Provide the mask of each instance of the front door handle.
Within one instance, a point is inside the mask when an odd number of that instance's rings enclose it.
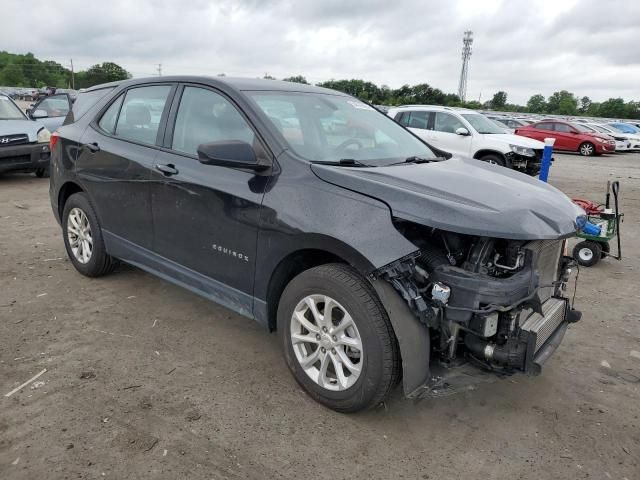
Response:
[[[92,143],[85,144],[85,146],[91,153],[95,153],[101,150],[97,142],[94,142]]]
[[[165,176],[170,176],[178,174],[179,172],[175,167],[175,165],[171,164],[156,164],[155,167],[158,171],[162,172]]]

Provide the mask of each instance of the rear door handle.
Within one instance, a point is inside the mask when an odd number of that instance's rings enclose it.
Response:
[[[94,143],[85,144],[85,146],[91,153],[95,153],[101,150],[97,142],[92,142]]]
[[[175,165],[171,164],[156,164],[155,167],[158,171],[162,172],[165,176],[170,176],[178,174],[179,172],[175,167]]]

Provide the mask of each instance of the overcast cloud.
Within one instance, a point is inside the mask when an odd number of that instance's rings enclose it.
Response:
[[[546,96],[562,88],[598,101],[613,97],[640,101],[640,0],[442,0],[297,0],[178,1],[162,0],[113,1],[69,0],[43,1],[3,0],[0,34],[0,49],[21,53],[29,51],[42,59],[52,59],[68,66],[70,57],[78,70],[103,61],[115,61],[137,77],[155,74],[157,63],[162,63],[162,74],[219,74],[257,77],[266,73],[279,78],[300,73],[313,83],[334,78],[360,78],[393,87],[424,82],[448,92],[456,93],[461,63],[461,40],[464,29],[473,29],[475,38],[469,72],[468,99],[487,99],[498,90],[507,91],[509,102],[524,103],[532,94],[541,93]]]

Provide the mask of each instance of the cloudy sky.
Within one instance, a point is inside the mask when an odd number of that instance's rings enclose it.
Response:
[[[156,74],[156,64],[162,63],[162,74],[219,74],[257,77],[267,73],[278,78],[301,73],[314,83],[333,78],[361,78],[394,87],[425,82],[448,92],[456,92],[460,68],[461,37],[466,28],[474,31],[473,55],[470,64],[468,99],[487,99],[498,90],[506,90],[509,102],[524,103],[533,93],[548,95],[561,88],[599,100],[619,96],[640,101],[640,0],[233,0],[104,0],[100,2],[92,0],[3,0],[0,34],[0,49],[23,53],[29,51],[42,59],[52,59],[68,66],[70,57],[78,70],[98,62],[113,61],[127,68],[135,77]]]

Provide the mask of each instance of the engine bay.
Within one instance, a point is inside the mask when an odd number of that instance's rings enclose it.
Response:
[[[429,328],[431,343],[431,362],[447,368],[471,362],[487,370],[503,374],[521,372],[539,374],[543,348],[554,342],[554,335],[564,335],[563,325],[580,319],[579,313],[571,309],[565,293],[574,262],[566,253],[566,240],[512,240],[473,236],[443,231],[396,219],[394,223],[399,232],[420,249],[416,254],[403,258],[378,270],[377,275],[391,283],[420,321]]]

